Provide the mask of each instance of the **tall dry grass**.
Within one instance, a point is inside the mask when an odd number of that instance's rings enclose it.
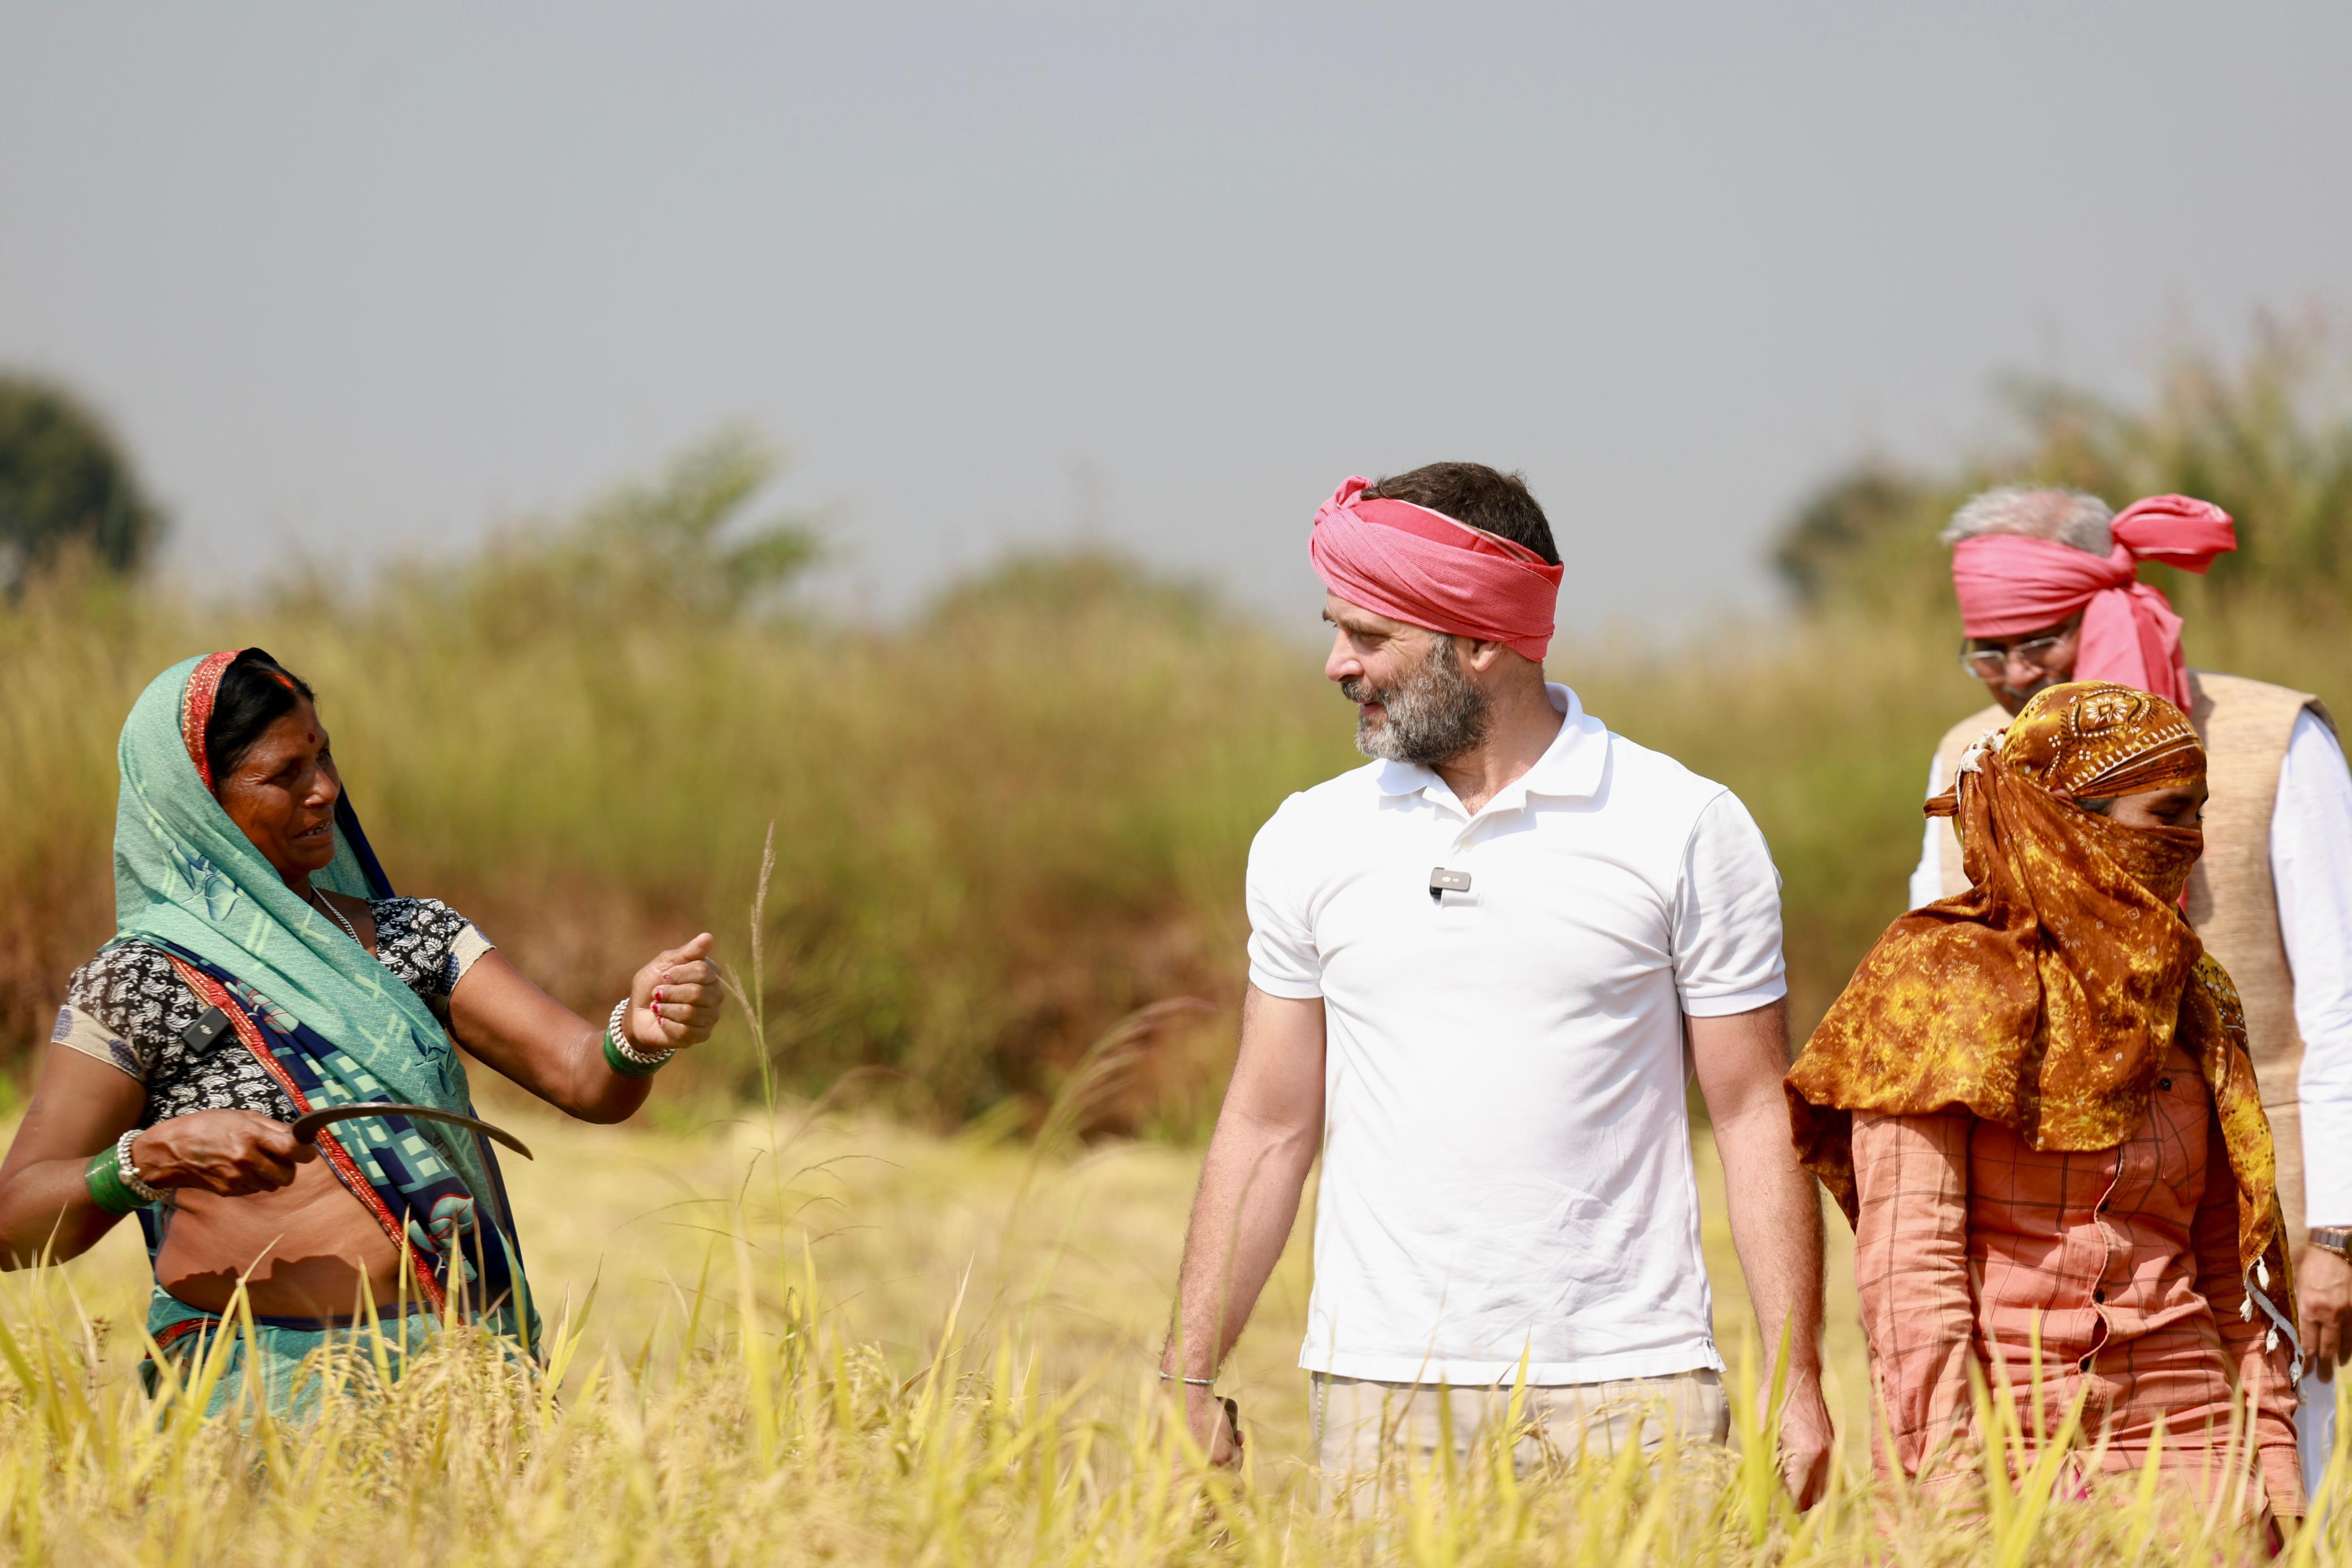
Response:
[[[742,434],[719,436],[568,518],[508,530],[474,556],[393,571],[364,591],[282,584],[241,607],[201,607],[93,579],[48,582],[0,606],[0,1064],[19,1063],[45,1033],[66,972],[108,933],[113,734],[143,680],[191,651],[257,641],[319,681],[351,781],[399,882],[457,903],[559,995],[596,1009],[644,956],[739,906],[751,850],[773,822],[778,880],[770,913],[774,1060],[762,1064],[740,1040],[707,1053],[698,1076],[714,1093],[742,1092],[772,1070],[806,1090],[863,1067],[896,1108],[949,1124],[980,1113],[1035,1121],[1092,1040],[1139,1007],[1189,996],[1228,1009],[1242,984],[1240,877],[1251,833],[1286,793],[1354,765],[1346,708],[1320,682],[1313,624],[1266,627],[1115,559],[1083,554],[1009,560],[958,586],[907,625],[881,631],[792,618],[781,594],[818,542],[804,521],[754,515],[770,457]],[[1737,789],[1764,825],[1783,875],[1796,1023],[1806,1029],[1904,899],[1929,745],[1983,698],[1949,658],[1958,642],[1938,528],[1969,491],[2007,479],[2080,485],[2116,501],[2172,488],[2214,499],[2238,515],[2244,548],[2202,579],[2150,568],[2188,612],[2192,661],[2352,699],[2352,378],[2324,321],[2263,319],[2243,354],[2182,343],[2142,399],[2121,404],[2058,384],[2019,385],[2011,432],[1989,450],[1917,470],[1871,459],[1825,486],[1784,528],[1775,560],[1809,611],[1798,623],[1724,627],[1676,647],[1625,643],[1591,626],[1565,626],[1550,667],[1616,728]],[[1196,1129],[1213,1103],[1224,1032],[1169,1009],[1132,1093],[1097,1107],[1095,1125]]]
[[[769,913],[777,1061],[797,1085],[827,1084],[851,1066],[881,1066],[901,1107],[952,1122],[1014,1095],[1043,1103],[1053,1080],[1111,1019],[1171,995],[1232,996],[1239,865],[1252,830],[1288,789],[1344,761],[1344,747],[1286,650],[1262,632],[1110,564],[1084,559],[1008,569],[950,595],[915,628],[890,633],[749,618],[701,622],[652,607],[639,618],[581,622],[561,602],[497,613],[412,580],[359,598],[307,593],[245,611],[194,610],[123,590],[58,587],[0,612],[0,1024],[12,1057],[47,1035],[66,973],[110,933],[114,737],[132,697],[152,673],[190,652],[247,642],[265,645],[316,684],[348,783],[397,885],[445,897],[471,915],[532,975],[584,1008],[609,995],[644,958],[741,906],[761,835],[774,822],[777,868]],[[758,1080],[738,1040],[703,1070],[711,1086],[738,1092]]]
[[[803,1092],[870,1069],[865,1092],[943,1125],[987,1112],[1035,1119],[1090,1041],[1136,1009],[1187,996],[1229,1009],[1243,982],[1241,880],[1250,836],[1286,793],[1355,765],[1349,708],[1322,681],[1313,627],[1268,628],[1112,559],[1084,556],[1014,560],[961,585],[907,626],[881,632],[651,601],[631,615],[500,557],[448,574],[397,576],[367,594],[289,591],[247,609],[199,608],[105,584],[58,583],[0,609],[0,1046],[17,1061],[46,1034],[67,973],[110,932],[114,735],[135,693],[156,670],[194,650],[258,642],[317,683],[348,781],[396,882],[465,909],[530,973],[584,1009],[599,1011],[642,958],[740,908],[770,823],[777,864],[767,919],[772,1068]],[[1807,1028],[1904,900],[1931,744],[1983,695],[1955,666],[1950,625],[1860,606],[1780,627],[1734,628],[1672,651],[1564,635],[1549,664],[1613,728],[1738,789],[1763,825],[1786,883],[1787,936],[1798,1026]],[[2352,701],[2352,644],[2340,620],[2239,598],[2191,622],[2196,659]],[[1095,1125],[1192,1130],[1211,1112],[1230,1024],[1170,1015],[1130,1091],[1098,1106]],[[744,1040],[730,1035],[691,1075],[712,1092],[742,1093],[761,1077]]]

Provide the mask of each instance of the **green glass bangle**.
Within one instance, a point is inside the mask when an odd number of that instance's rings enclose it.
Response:
[[[610,1029],[602,1036],[604,1059],[612,1071],[621,1076],[631,1078],[648,1078],[657,1072],[668,1059],[668,1053],[651,1062],[633,1061],[618,1049]]]
[[[113,1216],[129,1215],[146,1206],[146,1201],[131,1189],[122,1178],[116,1150],[110,1146],[91,1159],[85,1170],[86,1182],[94,1200],[102,1210]]]

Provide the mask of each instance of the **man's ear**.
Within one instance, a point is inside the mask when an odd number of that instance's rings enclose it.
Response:
[[[1489,672],[1497,664],[1507,649],[1504,643],[1460,636],[1458,640],[1460,661],[1465,667],[1482,674]]]

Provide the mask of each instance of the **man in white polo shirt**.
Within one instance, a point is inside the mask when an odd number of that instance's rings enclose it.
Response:
[[[1809,1505],[1825,1479],[1831,1425],[1818,1387],[1822,1239],[1817,1197],[1793,1157],[1781,1080],[1789,1066],[1778,877],[1759,829],[1730,791],[1612,733],[1542,671],[1562,570],[1546,518],[1521,481],[1478,465],[1442,463],[1370,486],[1351,478],[1318,516],[1311,549],[1336,635],[1326,673],[1360,708],[1359,746],[1374,762],[1290,798],[1256,837],[1247,873],[1251,967],[1238,1056],[1194,1203],[1163,1378],[1183,1394],[1193,1429],[1222,1461],[1235,1447],[1212,1383],[1286,1243],[1312,1161],[1322,1153],[1309,1323],[1299,1363],[1311,1373],[1318,1468],[1337,1474],[1370,1469],[1388,1437],[1426,1455],[1447,1427],[1465,1451],[1524,1375],[1536,1437],[1563,1449],[1658,1442],[1669,1420],[1687,1437],[1721,1439],[1727,1429],[1685,1109],[1685,1071],[1696,1071],[1726,1168],[1732,1232],[1766,1337],[1792,1342],[1782,1464],[1792,1492]]]

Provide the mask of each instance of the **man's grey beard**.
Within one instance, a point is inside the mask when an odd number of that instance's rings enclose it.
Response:
[[[1472,749],[1486,738],[1490,722],[1488,697],[1462,671],[1450,636],[1436,639],[1429,655],[1389,691],[1382,691],[1360,679],[1340,683],[1343,695],[1356,703],[1379,702],[1385,710],[1385,722],[1375,725],[1369,716],[1360,716],[1356,745],[1367,758],[1433,767]]]

